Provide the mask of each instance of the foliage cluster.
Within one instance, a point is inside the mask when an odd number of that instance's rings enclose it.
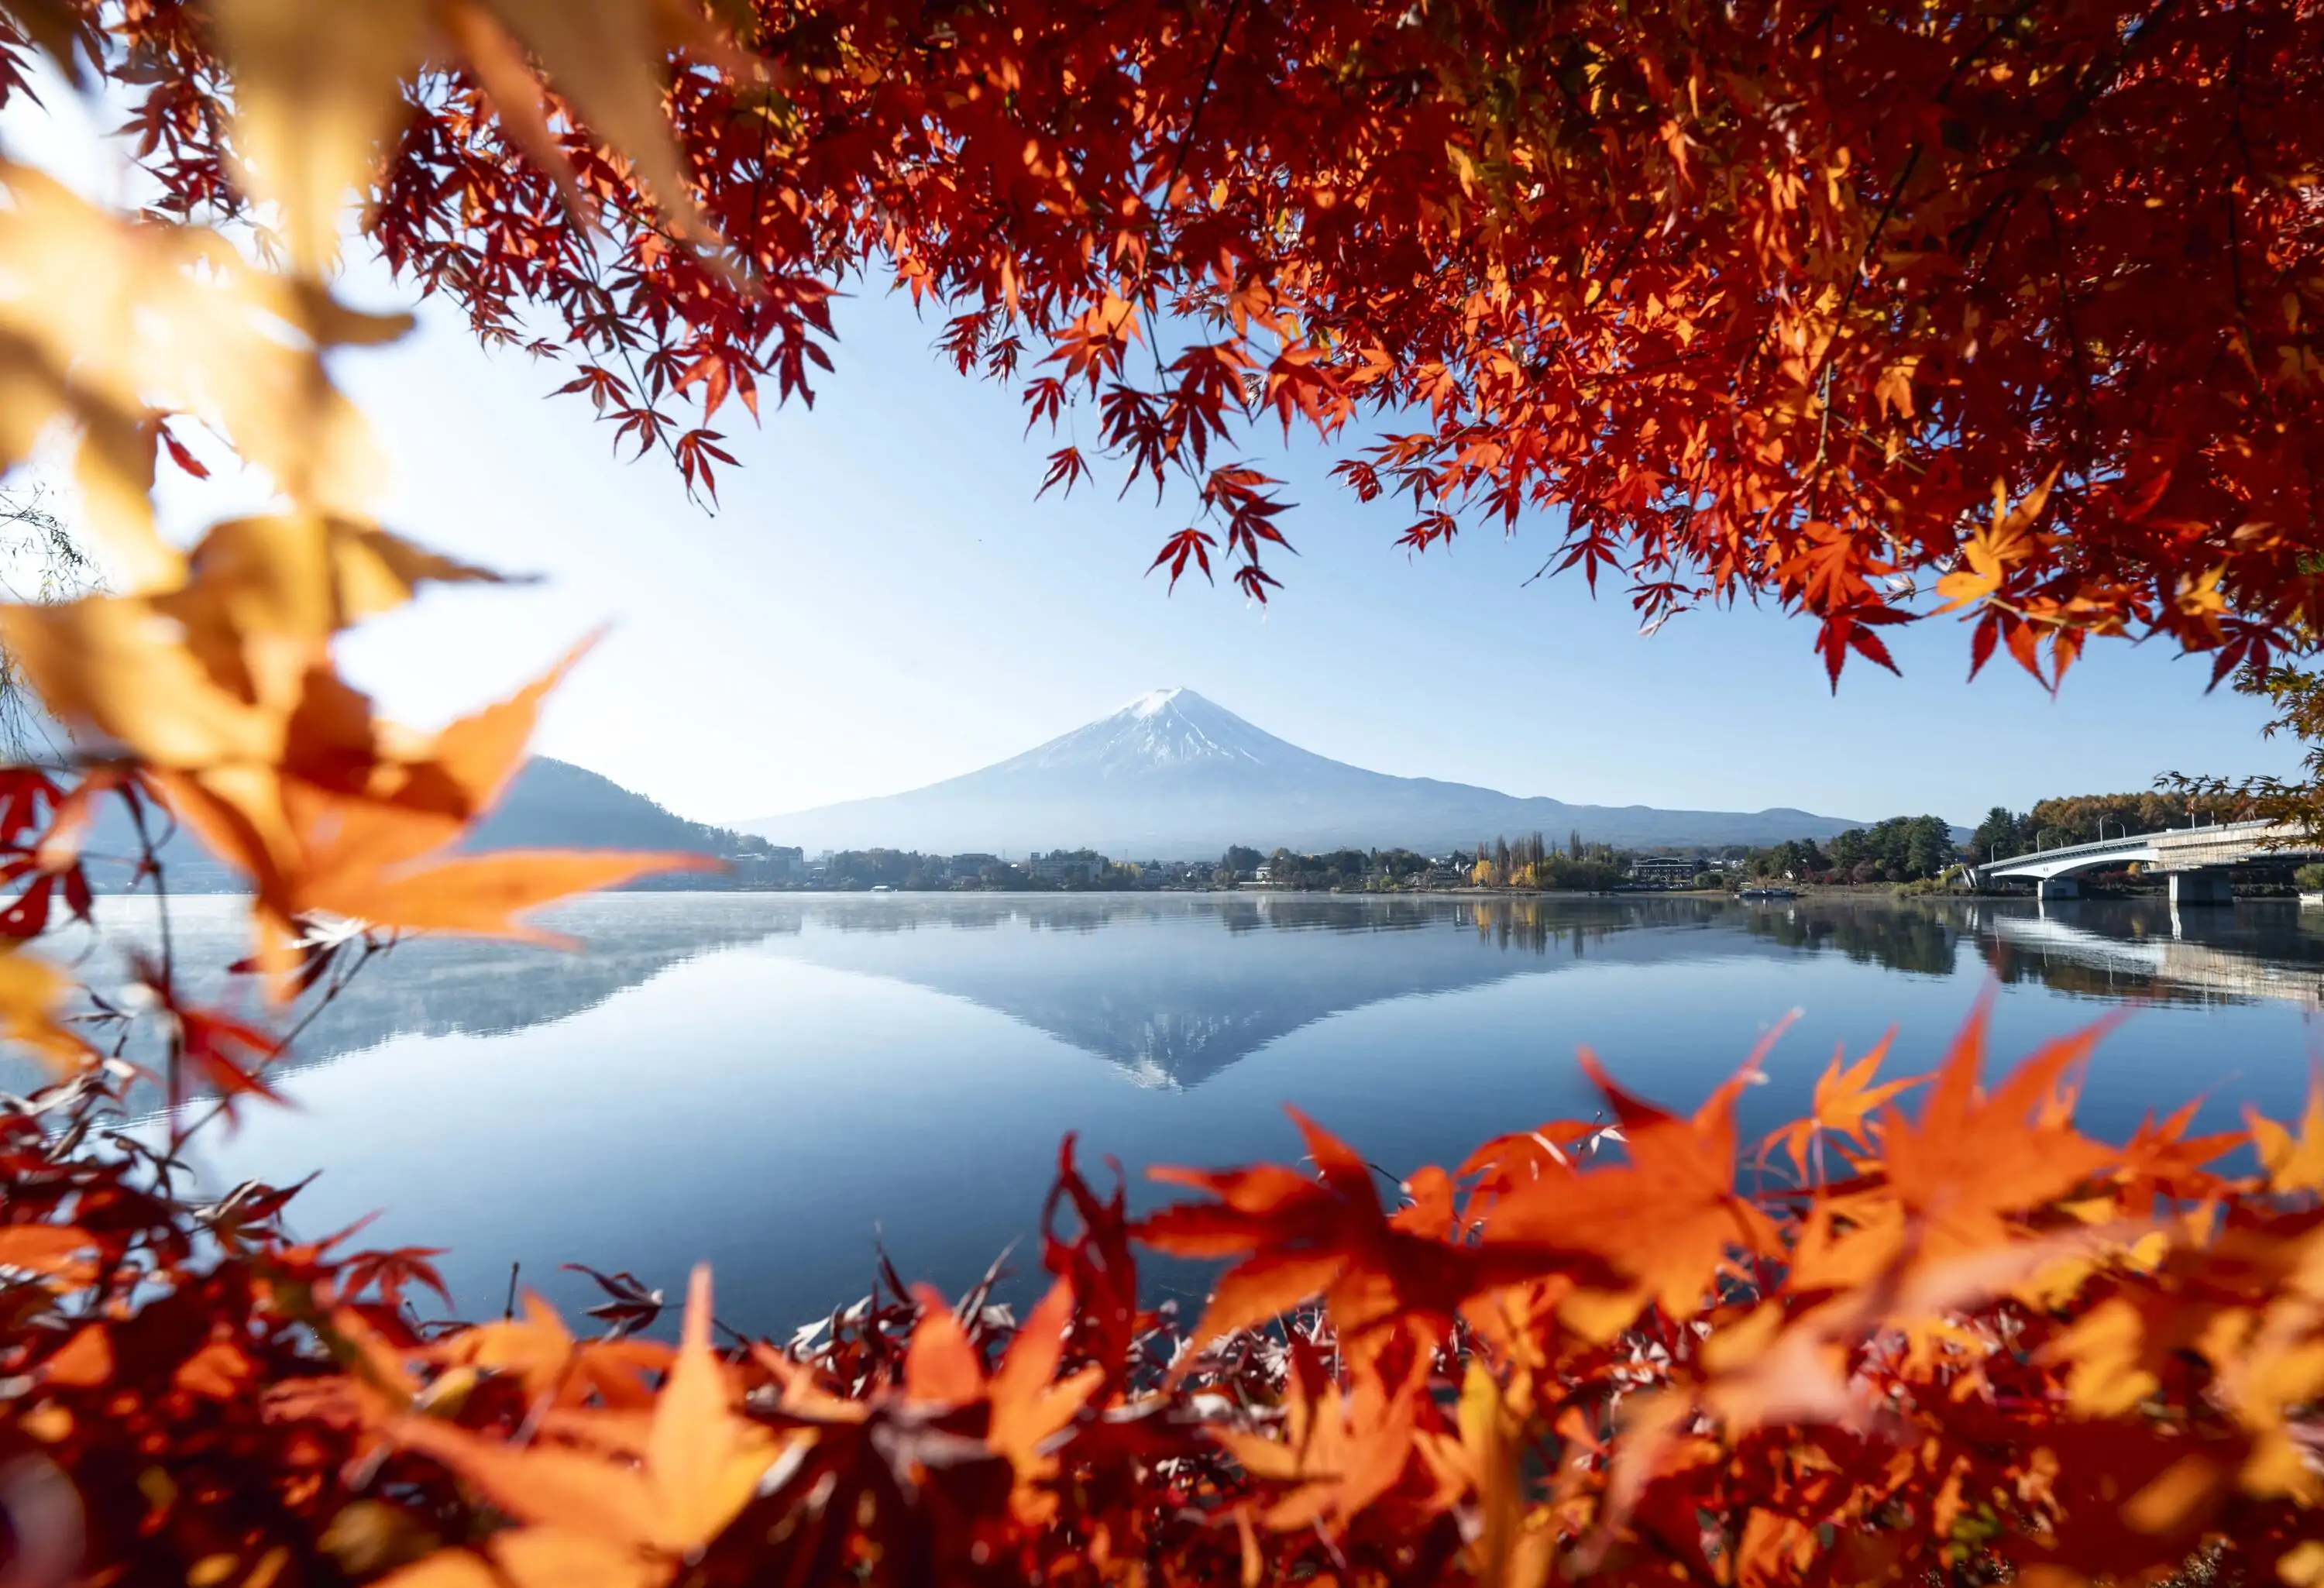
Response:
[[[2232,668],[2318,626],[2324,594],[2312,570],[2324,296],[2324,135],[2310,110],[2324,83],[2324,17],[2295,0],[2233,6],[2066,0],[2006,13],[1957,0],[1897,20],[1877,5],[1629,4],[1517,13],[1477,0],[1187,6],[1172,0],[1006,0],[964,25],[862,0],[655,5],[643,0],[464,0],[361,8],[180,0],[13,0],[17,31],[115,79],[162,216],[220,217],[272,199],[288,257],[312,269],[334,250],[344,190],[364,184],[361,234],[405,281],[452,301],[484,337],[556,357],[622,442],[661,453],[702,493],[733,458],[714,426],[728,405],[801,395],[828,362],[834,285],[860,272],[947,313],[941,346],[958,368],[1018,383],[1032,420],[1068,432],[1047,482],[1070,488],[1107,461],[1124,482],[1181,483],[1202,513],[1156,559],[1173,577],[1225,559],[1242,589],[1263,598],[1286,503],[1242,453],[1259,424],[1305,425],[1333,444],[1359,497],[1409,500],[1408,546],[1539,515],[1566,526],[1545,565],[1624,575],[1649,622],[1697,602],[1764,596],[1815,616],[1826,665],[1890,660],[1879,630],[1944,609],[1973,619],[1973,655],[2065,667],[2091,633],[2155,632]]]
[[[2232,809],[2237,818],[2264,820],[2285,827],[2294,840],[2324,841],[2324,671],[2312,665],[2249,666],[2236,678],[2236,691],[2267,700],[2275,714],[2262,730],[2266,737],[2289,734],[2301,743],[2301,771],[2298,778],[2264,776],[2237,780],[2170,774],[2161,780],[2172,798],[2190,808]],[[2315,631],[2308,631],[2300,654],[2313,656]]]
[[[1827,845],[1831,870],[1853,881],[1910,881],[1935,876],[1955,862],[1957,854],[1950,824],[1940,817],[1890,817],[1868,828],[1853,829],[1835,836]]]
[[[1754,875],[1838,883],[1902,882],[1938,877],[1958,859],[1950,825],[1939,817],[1890,817],[1868,827],[1845,830],[1821,846],[1812,839],[1798,839],[1749,851],[1748,867]]]
[[[1751,849],[1747,859],[1747,868],[1754,877],[1803,881],[1830,877],[1831,860],[1813,839],[1788,839],[1781,844]]]
[[[1367,891],[1402,888],[1426,878],[1439,869],[1434,860],[1405,848],[1360,850],[1346,849],[1305,855],[1279,846],[1265,858],[1271,884],[1308,890]],[[1249,876],[1255,868],[1231,868],[1237,855],[1256,853],[1237,845],[1223,857],[1221,869],[1235,869],[1239,876]]]
[[[1489,846],[1480,841],[1468,879],[1475,886],[1524,890],[1603,891],[1620,885],[1628,876],[1622,861],[1609,845],[1584,844],[1578,834],[1572,835],[1563,852],[1547,845],[1541,833],[1514,838],[1497,837]]]
[[[835,851],[821,863],[820,875],[809,875],[812,885],[844,891],[884,888],[903,891],[1113,891],[1210,887],[1234,879],[1216,877],[1216,868],[1203,863],[1116,861],[1091,849],[1055,850],[1012,861],[987,854],[940,854],[876,847],[872,849]]]
[[[825,885],[838,890],[866,889],[880,885],[918,891],[930,891],[950,887],[957,877],[946,856],[876,847],[869,850],[838,851],[829,855],[825,867]]]

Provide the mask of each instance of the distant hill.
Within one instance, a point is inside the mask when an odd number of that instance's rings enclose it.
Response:
[[[534,757],[518,772],[502,800],[479,825],[466,847],[473,851],[551,847],[673,850],[724,856],[752,846],[742,834],[678,817],[650,799],[585,768],[552,758]]]
[[[742,830],[812,851],[878,845],[946,853],[1090,847],[1120,858],[1186,859],[1218,854],[1231,843],[1301,849],[1405,846],[1436,854],[1499,836],[1539,831],[1561,842],[1574,829],[1586,840],[1624,846],[1768,844],[1792,838],[1825,838],[1862,823],[1788,808],[1732,813],[1575,805],[1547,798],[1518,798],[1472,785],[1381,774],[1314,754],[1267,733],[1186,688],[1154,691],[1109,716],[1003,762],[916,790],[747,822]]]
[[[763,845],[764,841],[715,826],[691,821],[592,771],[552,758],[533,757],[519,771],[498,805],[479,824],[464,848],[469,852],[545,848],[656,850],[727,856]],[[243,885],[238,875],[208,857],[189,833],[180,828],[161,852],[175,888],[195,891],[236,890]],[[115,801],[104,802],[90,847],[97,853],[124,854],[134,849],[129,825]],[[668,881],[641,878],[640,886],[720,886],[715,873],[669,872]],[[99,872],[100,886],[114,882],[112,866]]]

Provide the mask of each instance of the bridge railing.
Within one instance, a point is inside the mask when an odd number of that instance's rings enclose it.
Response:
[[[1985,863],[1973,863],[1977,872],[1991,872],[2030,862],[2042,863],[2083,854],[2100,855],[2125,850],[2149,848],[2159,839],[2173,838],[2199,842],[2209,841],[2213,836],[2238,831],[2265,829],[2276,825],[2263,819],[2212,824],[2192,828],[2172,827],[2097,841],[2034,850]]]

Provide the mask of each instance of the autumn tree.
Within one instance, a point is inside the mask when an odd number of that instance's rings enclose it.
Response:
[[[2264,737],[2289,736],[2301,743],[2301,773],[2296,777],[2261,776],[2240,780],[2172,772],[2160,780],[2161,800],[2216,819],[2265,820],[2284,829],[2284,842],[2308,845],[2324,839],[2324,669],[2310,661],[2246,668],[2236,679],[2237,692],[2264,699],[2274,711],[2263,730]]]
[[[1275,585],[1286,503],[1251,455],[1260,422],[1320,437],[1358,497],[1406,503],[1405,545],[1435,546],[1467,524],[1558,525],[1544,566],[1623,578],[1648,622],[1698,603],[1762,597],[1815,617],[1825,664],[1888,660],[1881,629],[1945,609],[1972,619],[1971,652],[2061,669],[2093,633],[2157,633],[2230,667],[2266,659],[2324,615],[2315,544],[2324,313],[2324,15],[2299,1],[2053,0],[2029,9],[1663,1],[1511,11],[1467,0],[1186,6],[1178,0],[1001,0],[968,19],[864,0],[720,4],[485,0],[355,9],[254,0],[14,0],[5,94],[21,95],[27,38],[115,84],[162,216],[266,218],[252,199],[285,203],[269,239],[309,265],[336,246],[340,194],[361,186],[360,235],[412,289],[452,301],[483,338],[553,357],[625,447],[665,456],[694,491],[714,494],[733,410],[806,396],[831,356],[830,295],[843,281],[896,288],[944,318],[938,344],[957,369],[1013,383],[1038,426],[1088,405],[1043,484],[1070,489],[1097,469],[1181,494],[1197,519],[1163,548],[1171,578],[1224,561],[1253,596]]]

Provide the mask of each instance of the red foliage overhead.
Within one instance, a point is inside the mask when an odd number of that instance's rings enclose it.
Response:
[[[2301,0],[1960,0],[1904,7],[1858,0],[1589,0],[1521,7],[1474,0],[1000,0],[973,7],[877,0],[737,0],[712,8],[732,37],[684,29],[665,101],[690,203],[654,204],[631,165],[556,102],[504,121],[486,88],[510,64],[477,49],[416,78],[363,225],[404,279],[458,303],[480,336],[554,355],[620,436],[711,489],[723,406],[812,394],[839,285],[896,283],[949,317],[938,342],[958,368],[1018,382],[1036,423],[1093,403],[1095,445],[1127,480],[1187,481],[1204,515],[1156,559],[1174,579],[1222,548],[1243,589],[1265,599],[1282,501],[1243,457],[1257,425],[1313,429],[1359,496],[1407,500],[1406,546],[1427,548],[1470,522],[1547,520],[1550,565],[1625,576],[1646,620],[1700,601],[1766,598],[1814,615],[1833,675],[1851,654],[1890,664],[1879,629],[1947,604],[1968,609],[1978,666],[2002,643],[2028,668],[2064,667],[2091,632],[2157,632],[2232,668],[2324,619],[2316,475],[2324,449],[2324,11]],[[103,8],[166,206],[233,203],[223,78],[196,5],[142,0]],[[585,112],[612,97],[539,36],[540,59]],[[1051,456],[1047,483],[1072,486],[1092,466],[1074,444]],[[593,15],[643,12],[629,0],[589,0]]]

